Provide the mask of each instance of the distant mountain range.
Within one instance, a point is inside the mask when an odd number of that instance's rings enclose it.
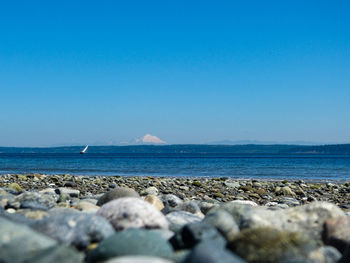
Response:
[[[250,144],[261,145],[273,145],[277,144],[284,145],[320,145],[321,143],[312,142],[304,141],[289,141],[281,142],[273,141],[269,141],[249,140],[240,140],[236,141],[228,140],[223,140],[219,141],[216,141],[207,143],[210,145],[246,145]]]
[[[87,143],[91,146],[98,146],[102,145],[107,146],[121,146],[144,145],[172,145],[154,135],[146,134],[144,136],[128,140],[120,141],[113,140],[107,141],[97,141]],[[201,145],[252,145],[250,144],[259,145],[276,145],[274,144],[283,145],[320,145],[325,143],[312,142],[308,141],[286,141],[282,142],[274,141],[245,140],[235,140],[237,141],[229,140],[221,140],[219,141],[214,141],[203,143]],[[76,146],[81,144],[79,143],[62,143],[56,144],[49,147],[57,147]],[[327,144],[332,144],[331,142]]]
[[[220,154],[228,155],[229,154],[308,154],[312,155],[319,154],[342,155],[350,155],[350,144],[318,145],[282,145],[278,144],[268,145],[248,144],[244,145],[193,145],[188,144],[184,145],[139,145],[117,146],[89,146],[87,153],[105,153],[128,154],[197,154],[201,155]],[[85,146],[67,146],[65,147],[37,148],[7,147],[0,147],[0,153],[79,153]]]

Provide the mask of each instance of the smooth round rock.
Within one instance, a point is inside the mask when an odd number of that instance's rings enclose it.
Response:
[[[159,191],[156,187],[152,186],[153,187],[149,187],[145,189],[142,192],[141,190],[141,195],[153,195],[157,196]]]
[[[33,230],[27,226],[20,224],[14,223],[4,218],[0,217],[0,262],[5,263],[19,263],[24,261],[24,260],[38,251],[55,245],[58,243],[52,239]]]
[[[191,213],[199,217],[203,218],[205,217],[203,213],[202,213],[197,201],[186,201],[188,202],[183,202],[179,207],[182,211],[186,211]]]
[[[165,194],[167,195],[162,195],[159,197],[162,202],[163,202],[165,207],[169,206],[171,207],[175,207],[183,203],[183,201],[178,197],[172,194]]]
[[[166,258],[170,259],[173,254],[173,250],[169,242],[156,233],[143,229],[129,229],[117,233],[110,237],[102,241],[97,248],[89,253],[88,258],[88,262],[98,262],[107,260],[111,258],[123,256],[136,255],[152,256]]]
[[[122,257],[118,257],[113,259],[113,258],[105,262],[106,263],[172,263],[174,262],[163,258],[158,257],[146,256],[124,256]]]
[[[228,250],[218,247],[214,244],[210,242],[203,242],[199,244],[195,246],[195,247],[186,259],[184,263],[238,263],[245,263],[245,261],[239,257]]]
[[[298,206],[300,205],[300,202],[297,200],[295,198],[282,196],[280,199],[280,202],[283,204],[285,204],[289,206],[289,207]]]
[[[38,252],[33,256],[28,259],[25,260],[25,263],[46,263],[50,262],[55,263],[55,262],[64,263],[82,263],[84,260],[84,254],[79,252],[75,249],[73,247],[69,247],[64,245],[58,245],[60,246],[56,246],[45,249]]]
[[[83,213],[75,210],[71,211],[71,209],[55,209],[50,216],[32,223],[32,228],[64,244],[73,245],[79,249],[84,249],[88,247],[90,243],[99,242],[115,233],[115,231],[109,222],[104,218],[93,214]]]
[[[147,231],[153,232],[159,235],[165,239],[167,240],[171,239],[174,235],[175,233],[172,231],[165,229],[150,229]]]
[[[40,210],[47,210],[56,206],[56,200],[54,195],[50,194],[41,194],[37,192],[24,192],[13,199],[9,200],[9,206],[13,207],[17,207],[15,203],[19,203],[20,207],[21,208],[25,209]]]
[[[211,243],[215,243],[217,247],[225,247],[226,241],[224,237],[220,234],[216,228],[211,225],[202,222],[198,223],[193,223],[185,225],[180,231],[176,232],[174,236],[170,240],[170,242],[176,250],[180,249],[193,248],[197,244],[201,242],[205,242],[210,241]]]
[[[205,201],[200,201],[198,205],[199,205],[201,211],[205,216],[210,210],[211,209],[217,207],[219,207],[219,203],[213,203]]]
[[[203,219],[189,212],[183,211],[175,211],[166,215],[166,219],[168,220],[169,224],[169,228],[170,230],[175,232],[180,230],[184,225],[191,223],[199,222]]]
[[[134,190],[130,188],[122,187],[118,187],[106,193],[100,197],[97,203],[98,206],[101,206],[109,202],[120,198],[129,197],[133,197],[138,198],[140,197],[138,193]]]
[[[342,217],[332,218],[327,220],[324,225],[323,227],[323,231],[322,235],[324,243],[335,247],[343,254],[348,244],[350,244],[350,217],[348,216],[344,216]]]
[[[168,229],[168,222],[163,214],[159,211],[154,206],[143,200],[139,198],[128,197],[126,198],[120,198],[107,203],[98,210],[97,214],[106,218],[113,226],[117,231],[119,231],[130,228],[159,228]]]
[[[91,203],[92,202],[85,201],[82,201],[78,202],[78,203],[75,208],[78,210],[85,212],[94,213],[96,213],[99,209],[99,207],[98,206]]]
[[[197,201],[185,201],[187,202],[182,202],[178,204],[174,207],[167,205],[165,207],[162,211],[164,214],[167,214],[174,211],[184,211],[189,212],[199,217],[204,218],[204,214],[202,213]]]
[[[7,187],[12,189],[18,192],[21,192],[23,190],[21,186],[17,183],[12,183],[7,186]]]
[[[237,189],[241,186],[239,182],[236,182],[226,181],[225,180],[224,185],[228,187]]]
[[[285,196],[289,196],[295,198],[296,196],[295,192],[293,192],[289,186],[285,186],[281,188],[281,193]]]
[[[207,223],[215,227],[228,241],[232,241],[235,236],[239,233],[239,228],[237,224],[234,220],[232,216],[226,211],[221,209],[218,209],[208,213],[202,222]]]
[[[341,259],[342,255],[335,247],[329,246],[323,246],[321,247],[316,249],[309,253],[308,258],[311,263],[320,263],[318,262],[327,263],[337,263]]]
[[[236,236],[234,240],[228,243],[227,247],[233,252],[244,259],[248,262],[259,262],[263,263],[280,262],[307,262],[308,254],[316,248],[316,243],[299,233],[295,233],[286,231],[279,231],[275,229],[265,227],[267,228],[256,228],[243,230]]]
[[[164,204],[163,203],[157,196],[153,195],[148,195],[147,197],[146,195],[145,201],[148,202],[153,205],[160,211],[164,208]]]
[[[320,243],[322,242],[321,234],[323,229],[323,225],[326,220],[337,217],[344,216],[344,212],[340,208],[333,204],[325,202],[313,202],[306,205],[293,207],[285,209],[271,210],[265,207],[255,207],[228,202],[222,205],[221,208],[229,212],[237,223],[241,229],[250,228],[269,227],[278,230],[302,233],[309,236],[310,238]]]

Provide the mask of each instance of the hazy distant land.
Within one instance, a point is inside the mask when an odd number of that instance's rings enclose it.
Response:
[[[89,146],[88,153],[131,153],[174,154],[252,154],[311,154],[344,155],[350,155],[350,144],[319,145],[315,146],[303,145],[259,145],[255,144],[239,145],[196,145],[186,144],[184,145],[143,145],[121,146]],[[65,146],[63,147],[0,147],[0,153],[79,153],[84,146]]]

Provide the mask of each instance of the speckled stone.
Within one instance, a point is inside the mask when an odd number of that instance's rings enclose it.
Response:
[[[125,229],[132,228],[161,228],[168,229],[168,222],[163,214],[155,207],[147,202],[138,198],[128,197],[125,198],[120,198],[116,200],[109,202],[104,205],[98,210],[97,214],[106,218],[114,227],[118,231]]]

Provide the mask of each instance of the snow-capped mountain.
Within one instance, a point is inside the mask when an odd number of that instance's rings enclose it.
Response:
[[[145,145],[149,144],[154,145],[162,145],[167,144],[167,142],[163,140],[162,140],[158,137],[150,134],[146,134],[146,135],[140,138],[137,138],[128,142],[122,142],[119,144],[126,145]]]

